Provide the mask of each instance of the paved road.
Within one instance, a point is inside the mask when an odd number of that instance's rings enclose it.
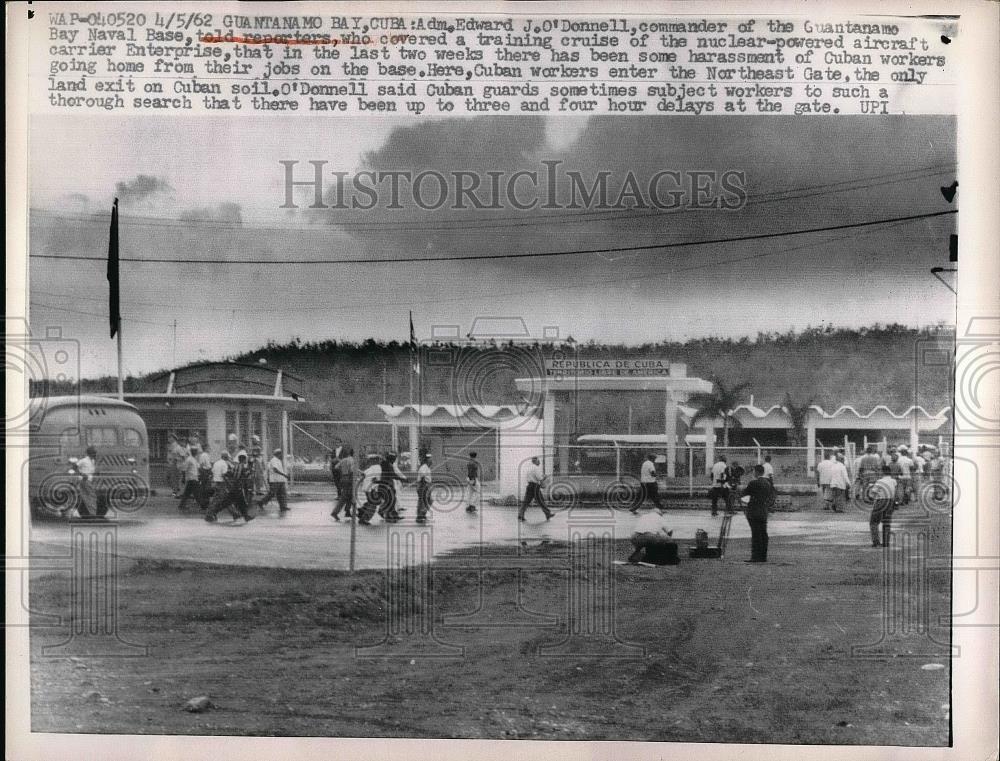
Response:
[[[197,515],[180,515],[174,500],[158,496],[137,513],[116,520],[118,557],[204,561],[224,564],[307,569],[347,569],[351,527],[349,521],[335,522],[329,515],[330,501],[314,498],[291,502],[291,511],[284,519],[277,516],[276,506],[249,524],[230,524],[227,516],[215,524],[207,524]],[[636,519],[627,512],[585,507],[559,512],[547,523],[538,507],[529,509],[526,523],[516,521],[516,508],[484,505],[477,514],[469,515],[457,504],[438,505],[426,528],[415,523],[415,500],[411,494],[403,494],[403,522],[389,526],[376,519],[372,526],[356,526],[356,568],[385,568],[398,532],[423,534],[430,538],[425,549],[402,559],[404,563],[439,558],[458,549],[487,544],[516,548],[523,542],[533,545],[542,540],[566,541],[574,534],[589,528],[612,529],[616,537],[629,537]],[[834,515],[816,510],[774,514],[769,524],[772,556],[780,556],[781,537],[794,537],[800,542],[864,547],[868,542],[867,510]],[[68,555],[70,543],[70,526],[64,522],[35,522],[30,533],[32,558]],[[721,518],[712,518],[707,511],[679,510],[668,512],[668,519],[683,549],[698,528],[704,528],[710,536],[717,535]],[[730,539],[749,538],[748,524],[741,515],[734,516]]]

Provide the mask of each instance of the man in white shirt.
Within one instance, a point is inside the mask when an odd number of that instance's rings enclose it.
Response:
[[[188,500],[193,498],[201,509],[205,507],[203,491],[200,479],[200,468],[198,458],[201,453],[199,447],[191,446],[190,452],[184,462],[184,487],[178,507],[179,512],[185,512]]]
[[[288,478],[281,449],[275,449],[272,456],[267,465],[268,493],[258,505],[263,510],[265,506],[272,498],[276,498],[279,505],[279,516],[282,517],[289,511],[287,499],[288,498],[287,487]]]
[[[421,523],[426,522],[428,512],[431,506],[430,490],[432,481],[431,462],[431,453],[425,453],[417,473],[417,511],[416,522]]]
[[[851,481],[845,462],[844,454],[838,452],[835,459],[831,461],[829,472],[830,483],[829,488],[831,506],[832,512],[843,512],[845,507],[846,499],[850,489]]]
[[[913,494],[913,484],[912,475],[914,467],[914,462],[909,456],[908,447],[902,446],[898,450],[899,456],[896,463],[899,469],[899,496],[901,504],[908,504]]]
[[[642,464],[640,471],[640,483],[642,491],[638,503],[630,510],[634,515],[647,499],[653,502],[655,508],[662,510],[664,507],[659,498],[654,454],[648,454],[646,459]]]
[[[186,447],[182,446],[175,434],[171,433],[168,438],[168,449],[167,453],[168,473],[173,496],[179,498],[184,484],[184,466],[188,453]]]
[[[640,562],[648,547],[669,544],[672,533],[667,524],[664,511],[657,507],[642,516],[637,520],[631,540],[635,550],[628,558],[628,562],[635,564]]]
[[[770,480],[773,485],[774,477],[774,470],[771,459],[771,455],[765,455],[763,463],[764,473],[764,477]]]
[[[363,478],[360,488],[361,494],[365,496],[365,501],[358,509],[358,524],[363,525],[370,525],[370,520],[374,515],[377,508],[378,498],[376,491],[376,482],[382,475],[382,466],[380,460],[374,456],[370,456],[368,465],[363,472]]]
[[[534,500],[544,512],[547,521],[554,516],[544,503],[541,492],[541,487],[546,477],[542,470],[539,457],[533,457],[526,473],[527,483],[525,494],[518,513],[518,521],[525,521],[525,513],[527,508]]]
[[[832,510],[832,496],[830,488],[831,471],[834,465],[833,454],[832,450],[827,450],[824,455],[824,459],[816,466],[817,482],[819,489],[820,498],[823,504],[823,510]]]
[[[711,504],[711,513],[713,517],[718,514],[717,507],[719,498],[722,498],[726,505],[728,511],[729,501],[729,490],[728,486],[729,474],[727,459],[724,455],[719,455],[711,470],[712,486],[710,490]]]
[[[77,506],[77,513],[84,518],[96,515],[103,516],[103,512],[98,504],[98,496],[95,482],[96,472],[97,451],[95,447],[89,445],[86,450],[86,456],[75,463],[75,471],[80,476],[79,489],[79,502]]]
[[[211,467],[211,486],[209,496],[209,510],[213,515],[218,512],[217,506],[225,497],[227,493],[226,477],[230,470],[232,461],[231,456],[228,450],[223,450],[220,458],[213,463]]]
[[[889,466],[883,466],[882,475],[871,487],[871,493],[874,500],[870,518],[870,528],[872,543],[872,547],[889,547],[891,517],[895,506],[896,481],[892,476]],[[879,529],[881,523],[881,539]]]

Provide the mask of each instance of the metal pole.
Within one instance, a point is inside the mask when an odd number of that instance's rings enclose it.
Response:
[[[693,446],[688,446],[689,462],[689,497],[693,497],[694,490],[693,483]]]
[[[116,334],[117,342],[117,384],[118,400],[124,400],[123,379],[122,344],[122,322],[119,318]]]
[[[352,500],[353,508],[350,515],[350,537],[349,560],[349,573],[353,574],[355,570],[356,542],[356,518],[358,506],[356,497]],[[356,488],[357,484],[353,483],[353,475],[351,475],[352,481],[350,488],[354,491]]]

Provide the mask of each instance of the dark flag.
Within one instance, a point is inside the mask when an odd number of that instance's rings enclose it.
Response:
[[[413,364],[412,368],[415,373],[420,374],[420,368],[419,357],[413,362],[413,355],[417,350],[417,340],[412,315],[412,311],[409,311],[409,318],[411,360]]]
[[[107,277],[109,284],[109,303],[110,337],[114,338],[119,330],[121,318],[120,311],[119,270],[119,244],[118,221],[118,199],[115,197],[111,218],[107,268]]]

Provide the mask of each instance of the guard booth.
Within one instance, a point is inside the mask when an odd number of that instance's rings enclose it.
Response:
[[[581,432],[574,430],[569,411],[573,410],[585,399],[599,399],[598,404],[614,405],[624,394],[637,392],[659,396],[662,400],[662,436],[656,435],[666,450],[665,475],[671,478],[676,476],[678,431],[682,423],[683,412],[680,408],[692,393],[713,391],[711,381],[687,376],[687,364],[670,362],[660,359],[621,359],[595,360],[567,358],[546,360],[544,378],[520,378],[515,381],[519,391],[525,398],[540,392],[542,399],[541,412],[543,432],[544,467],[547,473],[564,477],[572,476],[573,470],[570,449],[572,436]],[[586,431],[587,434],[603,434],[611,438],[628,436],[625,431]],[[712,435],[714,421],[705,421],[705,435]]]

